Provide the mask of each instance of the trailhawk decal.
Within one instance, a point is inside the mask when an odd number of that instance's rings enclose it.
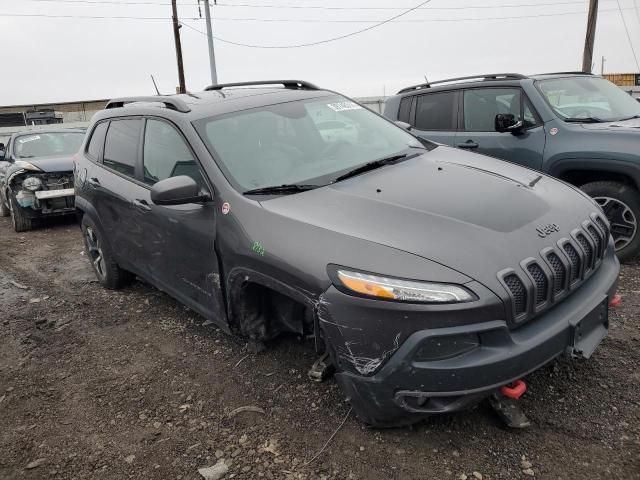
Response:
[[[341,102],[329,104],[327,104],[328,107],[336,112],[352,110],[357,110],[362,109],[362,107],[355,103],[350,101],[344,101],[346,102]]]

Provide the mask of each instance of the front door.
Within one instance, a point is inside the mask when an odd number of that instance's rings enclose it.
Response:
[[[541,169],[545,143],[545,133],[542,123],[538,118],[529,102],[519,88],[474,88],[465,90],[463,94],[463,115],[462,128],[456,135],[456,147],[496,157],[536,169]],[[517,121],[524,121],[524,128],[516,134],[508,132],[496,132],[495,127],[495,117],[499,114],[513,114]]]
[[[150,189],[157,182],[174,176],[185,175],[192,177],[206,192],[213,193],[205,179],[194,154],[177,128],[166,120],[151,118],[146,120],[143,148],[143,185],[139,187],[133,202],[144,212],[142,226],[144,230],[145,256],[147,263],[146,273],[152,281],[204,316],[222,325],[225,321],[224,306],[220,283],[220,271],[215,247],[216,227],[216,210],[213,202],[168,206],[154,205],[151,200]]]

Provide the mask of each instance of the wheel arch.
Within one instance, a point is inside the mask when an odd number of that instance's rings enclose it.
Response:
[[[575,186],[579,187],[588,183],[599,181],[612,181],[631,186],[636,190],[640,190],[640,169],[637,165],[619,161],[613,160],[571,159],[567,159],[556,162],[549,171],[549,174]]]
[[[308,333],[318,334],[316,310],[319,302],[310,292],[303,292],[273,277],[251,269],[243,268],[236,268],[230,272],[225,283],[226,297],[229,326],[230,330],[258,341],[268,340],[275,337],[278,333],[288,332],[302,335]],[[269,307],[279,310],[277,317],[267,315],[275,313]],[[270,302],[267,306],[264,302]]]

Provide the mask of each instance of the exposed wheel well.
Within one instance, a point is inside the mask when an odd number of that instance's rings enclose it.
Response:
[[[559,178],[578,187],[591,182],[600,181],[612,181],[628,185],[636,189],[640,188],[633,179],[626,175],[619,173],[595,170],[569,170],[561,174]]]
[[[259,283],[251,281],[244,281],[234,287],[230,295],[231,327],[241,335],[257,341],[264,341],[272,339],[282,333],[291,333],[302,335],[313,333],[314,329],[314,312],[310,307],[286,294]]]

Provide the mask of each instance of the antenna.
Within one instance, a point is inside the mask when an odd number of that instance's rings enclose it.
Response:
[[[162,94],[160,93],[154,78],[152,74],[150,75],[154,86],[157,94],[159,96]]]

